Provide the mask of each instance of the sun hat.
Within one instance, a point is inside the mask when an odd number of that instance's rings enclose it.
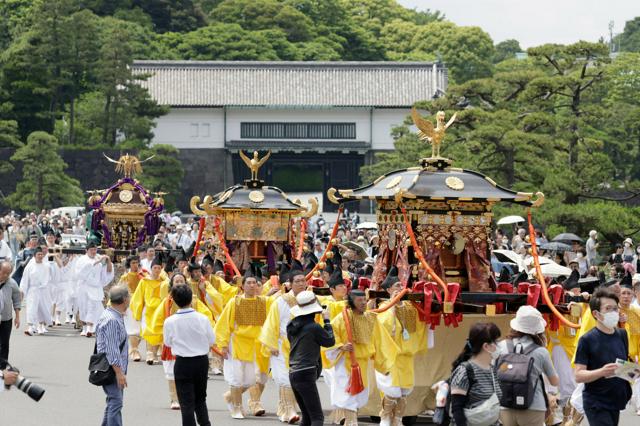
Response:
[[[535,335],[543,333],[547,324],[542,315],[537,309],[529,305],[525,305],[520,307],[516,313],[516,317],[510,321],[510,325],[513,330],[516,331],[527,334]]]
[[[298,304],[291,309],[291,314],[295,317],[322,312],[323,310],[322,306],[318,302],[315,294],[311,291],[303,291],[296,296],[296,300]]]

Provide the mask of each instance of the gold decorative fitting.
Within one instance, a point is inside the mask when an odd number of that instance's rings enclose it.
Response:
[[[545,197],[543,193],[542,192],[538,192],[535,194],[536,198],[532,203],[532,207],[539,207],[544,203]]]
[[[386,188],[386,189],[390,189],[395,187],[400,184],[400,183],[402,180],[402,176],[396,176],[387,183]]]
[[[454,176],[450,176],[445,179],[445,184],[451,189],[458,191],[460,191],[464,189],[464,182],[459,178]]]
[[[449,121],[445,124],[445,111],[438,111],[436,115],[436,126],[434,127],[432,123],[421,116],[413,106],[411,114],[414,123],[419,130],[418,135],[420,139],[428,141],[432,146],[432,158],[440,158],[440,148],[445,136],[445,132],[453,123],[456,119],[457,113],[452,116]]]
[[[318,210],[318,201],[316,197],[308,199],[308,203],[309,205],[308,207],[304,207],[299,200],[296,200],[296,204],[297,204],[306,209],[300,212],[300,217],[305,218],[310,218],[316,214]]]
[[[257,203],[262,203],[264,200],[264,195],[261,191],[255,190],[249,193],[248,197],[252,202]]]
[[[205,216],[207,215],[206,211],[200,208],[199,207],[201,199],[199,196],[193,196],[190,201],[190,205],[191,211],[195,214],[199,216]]]
[[[119,192],[119,198],[122,202],[126,203],[130,202],[133,198],[133,193],[131,190],[125,189],[121,189]]]
[[[255,181],[258,180],[258,173],[260,168],[267,160],[271,154],[270,150],[261,160],[257,151],[254,151],[253,156],[250,160],[247,155],[241,150],[239,150],[239,155],[243,161],[251,171],[251,179]]]
[[[335,204],[339,204],[340,203],[338,199],[337,199],[335,195],[337,191],[336,189],[332,187],[333,188],[329,188],[327,192],[327,197],[329,201]]]
[[[151,156],[146,159],[141,161],[136,157],[132,155],[126,154],[122,156],[116,161],[109,157],[103,153],[104,157],[111,162],[116,164],[115,168],[116,172],[122,173],[126,177],[131,177],[137,174],[142,173],[142,168],[141,164],[153,158],[155,156]]]

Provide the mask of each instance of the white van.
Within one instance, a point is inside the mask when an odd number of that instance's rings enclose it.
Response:
[[[62,207],[51,210],[51,215],[57,215],[61,217],[67,216],[73,219],[81,215],[85,212],[85,207],[77,206],[68,206],[66,207]]]

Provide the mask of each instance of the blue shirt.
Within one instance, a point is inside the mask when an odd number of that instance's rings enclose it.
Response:
[[[103,312],[97,323],[96,329],[97,353],[104,352],[110,365],[119,367],[126,375],[128,363],[128,349],[127,334],[124,322],[123,314],[109,306]],[[122,350],[119,349],[122,344]]]
[[[575,357],[575,364],[584,364],[589,371],[598,369],[609,363],[614,363],[617,358],[627,360],[628,356],[628,344],[626,331],[622,329],[616,329],[613,334],[606,334],[597,328],[593,328],[579,339]],[[610,378],[601,378],[590,383],[586,383],[583,393],[583,405],[609,410],[624,410],[631,396],[631,390],[628,382],[620,378],[614,377]]]

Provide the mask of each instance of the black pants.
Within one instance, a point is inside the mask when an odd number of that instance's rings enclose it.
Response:
[[[6,366],[6,360],[8,360],[9,354],[9,344],[12,327],[12,320],[8,320],[6,321],[0,321],[0,370],[4,370]]]
[[[590,407],[584,406],[585,415],[590,425],[596,426],[617,426],[619,422],[620,410],[608,410],[594,407]]]
[[[178,399],[181,407],[182,423],[183,426],[196,426],[196,418],[199,426],[211,426],[208,414],[206,402],[206,395],[209,363],[207,355],[194,357],[176,357],[174,368],[174,374]]]
[[[299,406],[302,414],[300,426],[323,426],[324,417],[320,400],[316,384],[317,376],[317,370],[314,368],[303,370],[289,373],[289,376],[294,395]]]

